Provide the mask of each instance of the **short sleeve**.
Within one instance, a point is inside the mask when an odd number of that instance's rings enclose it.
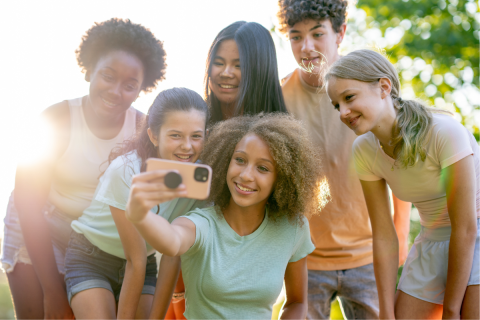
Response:
[[[440,165],[441,169],[447,167],[473,153],[472,146],[470,142],[469,132],[459,123],[454,119],[443,114],[440,122],[435,123],[435,127],[434,134],[437,159]]]
[[[100,180],[98,190],[94,199],[98,201],[121,210],[125,210],[128,199],[133,176],[136,174],[134,164],[123,157],[118,157],[109,166]]]
[[[191,211],[186,215],[180,217],[186,218],[190,220],[195,224],[196,230],[195,241],[193,245],[183,255],[193,255],[204,247],[206,243],[209,236],[211,227],[209,219],[203,215],[195,211]]]
[[[316,249],[311,239],[309,225],[308,220],[303,216],[303,225],[297,224],[294,249],[291,258],[288,262],[295,262],[305,257]]]
[[[354,142],[353,147],[352,145],[354,162],[355,169],[360,180],[367,181],[375,181],[383,179],[377,176],[371,169],[371,166],[374,165],[372,160],[369,164],[368,157],[368,152],[375,154],[375,149],[373,149],[363,137],[358,137]]]

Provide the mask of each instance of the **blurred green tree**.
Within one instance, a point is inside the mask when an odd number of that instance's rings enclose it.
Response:
[[[480,15],[478,3],[472,0],[391,0],[387,1],[375,0],[358,0],[356,7],[352,6],[349,10],[349,18],[346,38],[343,43],[342,50],[349,51],[363,47],[373,46],[384,51],[396,66],[401,78],[403,95],[407,98],[418,97],[437,107],[455,112],[456,117],[480,140],[479,42],[480,30]]]

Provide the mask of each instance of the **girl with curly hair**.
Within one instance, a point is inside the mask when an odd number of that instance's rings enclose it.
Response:
[[[327,90],[333,104],[340,112],[340,119],[359,136],[354,142],[353,151],[356,170],[361,181],[371,221],[373,233],[374,265],[380,302],[380,319],[391,319],[479,319],[480,272],[480,149],[472,134],[445,112],[424,106],[418,101],[401,99],[398,74],[392,64],[381,54],[370,50],[357,50],[336,61],[327,74]],[[394,298],[398,263],[398,242],[389,208],[387,184],[401,200],[411,201],[419,211],[422,229],[407,257],[399,283],[397,293]]]
[[[269,319],[275,302],[285,281],[287,299],[282,318],[304,319],[307,311],[307,277],[306,256],[315,249],[310,239],[307,217],[319,211],[318,200],[326,195],[318,191],[321,172],[318,165],[317,156],[301,123],[287,115],[277,114],[236,117],[219,123],[213,127],[201,157],[202,162],[213,167],[212,187],[209,199],[216,205],[210,208],[194,210],[170,223],[165,219],[148,211],[159,202],[152,196],[164,191],[164,187],[148,183],[154,175],[163,176],[165,172],[141,174],[134,177],[126,212],[128,218],[142,235],[155,249],[169,256],[181,256],[182,268],[186,291],[186,310],[185,315],[187,319]],[[177,190],[185,193],[184,186]]]
[[[65,278],[68,297],[76,318],[84,319],[89,318],[112,319],[116,317],[124,319],[144,319],[149,317],[155,290],[157,267],[154,250],[139,234],[125,216],[125,211],[133,176],[144,171],[146,158],[160,158],[174,161],[195,162],[202,151],[208,114],[208,108],[201,96],[193,91],[185,88],[172,88],[160,93],[148,111],[147,120],[140,132],[134,139],[125,142],[123,146],[110,153],[110,165],[100,179],[91,204],[78,219],[72,222],[73,231],[67,248],[65,260]],[[159,193],[155,199],[163,204],[152,209],[154,213],[170,221],[177,217],[203,205],[203,201],[181,198],[179,191]],[[174,260],[164,257],[161,264],[159,286],[171,294],[178,267]],[[157,309],[167,304],[157,301],[153,314],[158,315]],[[115,311],[118,300],[118,312]],[[164,269],[166,263],[170,268]]]
[[[130,106],[142,91],[147,92],[156,87],[157,82],[164,78],[165,68],[165,53],[162,43],[146,28],[128,20],[112,19],[95,25],[83,37],[79,48],[76,52],[78,64],[85,73],[85,80],[90,83],[89,92],[86,96],[58,103],[46,109],[41,116],[51,129],[49,144],[51,148],[43,152],[44,156],[37,161],[19,165],[17,169],[15,188],[8,205],[6,218],[1,261],[8,278],[17,318],[74,318],[68,302],[63,276],[65,251],[71,230],[70,222],[78,218],[91,202],[100,174],[105,170],[110,150],[135,134],[137,123],[143,121],[144,115]]]
[[[205,85],[205,98],[211,109],[211,125],[219,121],[243,114],[257,114],[261,112],[287,112],[279,82],[278,70],[275,47],[270,32],[258,23],[252,22],[238,21],[226,27],[216,36],[209,50],[206,66]]]

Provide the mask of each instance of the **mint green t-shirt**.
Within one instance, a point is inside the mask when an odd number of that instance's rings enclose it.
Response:
[[[246,236],[239,236],[230,226],[223,217],[217,214],[214,207],[194,210],[184,216],[192,221],[196,227],[196,237],[194,245],[185,253],[181,256],[182,272],[186,290],[186,305],[185,318],[190,319],[271,319],[273,305],[281,292],[286,268],[288,263],[297,261],[305,257],[315,249],[310,237],[308,220],[304,218],[302,227],[297,223],[290,223],[286,217],[271,221],[266,214],[264,220],[257,230]]]
[[[78,220],[74,220],[71,225],[73,230],[78,233],[83,234],[91,243],[99,248],[103,251],[120,258],[125,259],[125,255],[118,231],[110,211],[110,206],[123,210],[125,210],[128,199],[133,176],[141,172],[141,159],[136,152],[132,152],[114,159],[101,178],[93,197],[91,204],[83,213]],[[179,216],[184,214],[198,207],[204,207],[204,201],[184,198],[179,198],[160,204],[159,214],[170,222]],[[151,255],[155,250],[146,242],[147,254]],[[150,210],[156,214],[157,207],[155,207]]]

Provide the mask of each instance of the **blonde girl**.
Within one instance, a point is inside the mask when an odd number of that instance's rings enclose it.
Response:
[[[371,221],[373,232],[374,265],[380,302],[380,318],[427,319],[479,318],[479,292],[480,276],[479,261],[480,173],[479,147],[472,134],[449,115],[424,106],[420,102],[401,99],[398,74],[391,63],[379,53],[369,50],[357,50],[343,57],[332,66],[327,75],[327,91],[334,107],[340,111],[340,119],[359,136],[354,142],[353,149],[356,170],[361,181]],[[412,202],[419,211],[422,228],[409,254],[394,298],[398,258],[398,242],[389,209],[387,183],[400,200]]]

